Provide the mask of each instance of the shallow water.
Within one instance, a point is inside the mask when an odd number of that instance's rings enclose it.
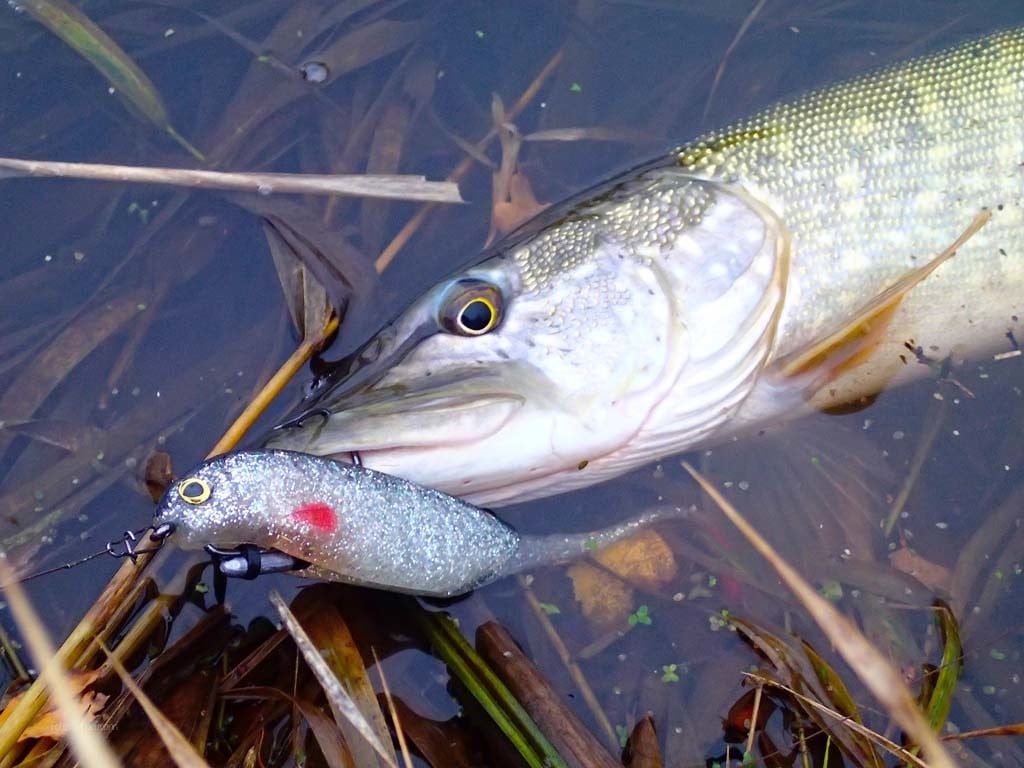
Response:
[[[1024,23],[1024,10],[1008,2],[770,2],[721,63],[753,3],[593,2],[551,3],[314,3],[194,4],[194,10],[221,20],[214,26],[182,3],[156,6],[91,3],[87,11],[144,69],[165,101],[172,124],[222,169],[321,172],[401,171],[441,179],[466,156],[448,134],[474,141],[490,129],[492,93],[511,106],[560,47],[565,58],[514,121],[522,133],[561,128],[604,129],[600,139],[525,143],[520,166],[541,202],[554,202],[701,133],[791,94],[1004,26]],[[61,564],[147,523],[152,507],[138,479],[152,449],[167,450],[179,472],[200,459],[297,341],[251,198],[83,181],[10,179],[0,182],[0,204],[8,217],[0,277],[0,514],[0,537],[25,572]],[[974,363],[939,380],[888,393],[857,414],[816,418],[789,431],[695,456],[787,556],[816,583],[841,588],[840,607],[858,616],[912,677],[925,654],[936,661],[925,588],[882,604],[872,591],[909,589],[888,567],[888,552],[909,543],[935,571],[939,592],[952,589],[969,655],[950,721],[964,729],[1023,720],[1020,576],[1024,545],[1014,514],[1001,528],[996,513],[1006,503],[1020,505],[1024,460],[1021,358]],[[695,764],[722,752],[720,719],[743,690],[740,676],[757,658],[721,622],[722,611],[795,630],[826,646],[760,562],[710,506],[664,534],[675,550],[678,572],[665,586],[633,594],[618,622],[601,628],[581,615],[563,568],[536,573],[531,589],[575,657],[610,725],[628,728],[645,711],[653,711],[670,764]],[[0,16],[0,154],[27,158],[191,167],[197,162],[163,133],[126,108],[96,71],[24,14],[5,9]],[[476,164],[460,185],[468,204],[435,211],[383,273],[378,286],[358,281],[357,296],[380,288],[326,356],[341,355],[430,283],[481,250],[492,207],[490,173]],[[675,460],[599,487],[510,509],[506,516],[525,530],[590,529],[667,499],[682,506],[700,502]],[[601,729],[514,580],[506,580],[448,607],[467,631],[492,615],[506,624],[589,725]],[[288,198],[308,214],[324,244],[344,239],[343,264],[362,275],[418,206]],[[58,636],[70,629],[116,567],[103,559],[31,582],[32,598]],[[384,664],[403,697],[431,703],[439,718],[456,712],[437,661],[406,651]],[[270,585],[292,596],[300,581],[268,579],[231,586],[231,605],[241,623],[267,613]],[[891,536],[878,527],[900,496],[930,423],[943,418]],[[994,764],[1024,764],[1023,752],[1007,740],[970,745]],[[872,573],[848,573],[835,555],[848,548],[873,559]],[[977,543],[976,573],[957,557],[978,530],[992,533]],[[266,418],[269,424],[296,400],[303,382],[296,379]],[[326,83],[303,82],[299,70],[314,72],[329,58]],[[184,560],[174,556],[158,570],[167,584]],[[500,158],[496,141],[486,151],[493,162]]]

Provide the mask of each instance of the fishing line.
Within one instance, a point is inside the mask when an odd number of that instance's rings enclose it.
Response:
[[[18,579],[18,583],[24,583],[42,576],[77,567],[99,557],[108,556],[117,559],[130,558],[134,563],[140,555],[153,553],[159,550],[164,540],[174,532],[174,526],[167,523],[156,526],[148,526],[134,530],[125,530],[120,539],[108,541],[103,549],[89,554],[77,560],[36,572],[25,577]],[[153,542],[155,546],[144,548],[139,548],[140,538],[149,530],[148,541]]]

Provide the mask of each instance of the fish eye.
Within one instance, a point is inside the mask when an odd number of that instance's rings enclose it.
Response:
[[[200,504],[207,500],[211,494],[211,488],[208,482],[199,478],[192,477],[181,481],[178,486],[178,494],[182,500],[189,504],[196,505]]]
[[[447,301],[441,319],[442,326],[450,332],[465,336],[478,336],[488,333],[498,325],[502,317],[503,302],[500,292],[492,285],[478,281],[465,281],[460,283]]]

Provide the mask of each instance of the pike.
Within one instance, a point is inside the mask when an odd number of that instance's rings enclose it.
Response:
[[[722,441],[813,411],[849,404],[930,372],[920,361],[972,357],[1005,349],[1024,307],[1024,31],[1016,28],[898,65],[774,106],[734,126],[719,130],[552,209],[470,266],[430,289],[318,383],[290,419],[277,428],[266,445],[352,460],[492,508],[596,484],[658,458]]]

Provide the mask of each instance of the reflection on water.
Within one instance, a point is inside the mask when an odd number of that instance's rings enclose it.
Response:
[[[300,221],[308,241],[342,260],[361,304],[328,357],[348,350],[436,277],[477,254],[493,228],[491,165],[501,161],[498,141],[472,148],[492,128],[492,94],[498,94],[522,133],[573,128],[550,141],[525,141],[518,166],[537,202],[554,202],[708,128],[747,114],[775,99],[890,61],[1024,20],[1012,3],[821,3],[790,1],[767,4],[723,63],[723,56],[754,3],[652,2],[565,3],[282,3],[133,6],[90,4],[89,13],[143,68],[164,101],[169,122],[218,169],[315,172],[409,172],[441,179],[472,156],[460,184],[469,205],[434,210],[396,247],[418,206],[377,201],[260,198],[88,182],[4,180],[0,198],[8,219],[0,278],[0,537],[26,572],[72,560],[148,520],[152,508],[139,479],[152,449],[167,450],[180,470],[200,459],[296,343],[259,216]],[[961,730],[1022,721],[1019,579],[1024,548],[1018,517],[1024,459],[1021,359],[1010,358],[952,370],[946,378],[888,394],[858,413],[813,419],[789,432],[728,445],[695,458],[795,565],[859,623],[914,679],[941,654],[927,607],[938,592],[955,610],[968,654],[950,719]],[[758,660],[729,627],[730,615],[794,631],[827,648],[766,567],[694,489],[674,460],[616,482],[509,510],[509,518],[526,529],[589,529],[665,501],[694,509],[683,524],[659,529],[674,561],[665,578],[626,584],[607,575],[555,569],[536,574],[529,587],[509,579],[448,607],[467,631],[492,616],[506,625],[599,738],[614,738],[651,710],[669,763],[696,764],[720,751],[721,719],[743,691],[740,675]],[[23,14],[0,14],[0,154],[28,158],[192,167],[198,162],[152,120],[141,119],[89,65]],[[104,559],[32,582],[32,596],[54,632],[63,635],[98,594],[112,569]],[[436,662],[422,654],[398,653],[383,666],[406,703],[442,720],[455,713]],[[266,613],[269,586],[294,594],[294,579],[231,585],[232,608],[243,623]],[[1021,765],[1024,757],[1009,741],[968,746],[989,760]],[[376,284],[372,265],[381,253],[395,256]],[[185,561],[175,555],[159,566],[168,581]],[[273,412],[276,417],[299,395],[297,380]],[[189,607],[174,631],[180,635],[199,615]],[[508,216],[529,211],[533,199],[522,194]],[[549,633],[553,628],[576,666],[566,664]],[[531,85],[560,50],[561,58],[534,91]],[[344,604],[391,605],[365,594]]]

